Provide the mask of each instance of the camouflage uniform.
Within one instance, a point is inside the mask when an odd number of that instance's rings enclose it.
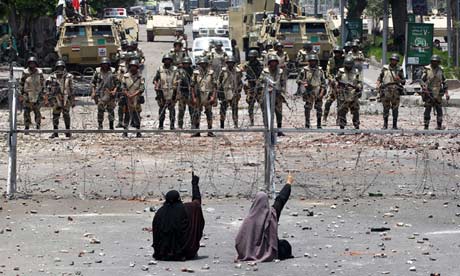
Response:
[[[184,117],[187,106],[189,111],[190,118],[193,118],[194,110],[191,100],[191,85],[193,70],[190,66],[188,69],[183,68],[179,69],[177,73],[178,85],[178,91],[177,95],[178,101],[178,107],[179,111],[178,118],[178,122],[179,128],[183,129],[184,125]]]
[[[221,128],[224,128],[227,110],[229,105],[231,106],[232,110],[232,118],[234,123],[234,127],[238,129],[238,104],[241,97],[242,83],[242,71],[235,65],[231,71],[228,66],[223,68],[219,77],[218,82],[219,91],[218,92],[218,97],[221,103],[220,106],[220,124]]]
[[[339,69],[343,67],[344,58],[342,57],[338,59],[335,57],[331,57],[328,62],[326,74],[330,85],[329,86],[329,92],[328,92],[324,110],[324,114],[323,121],[326,122],[330,111],[330,108],[333,102],[336,101],[337,96],[336,93],[336,89],[333,85],[334,81],[334,79]]]
[[[181,63],[181,60],[188,54],[183,50],[177,51],[176,52],[174,48],[170,50],[170,55],[171,55],[173,59],[173,63],[176,67],[177,66]]]
[[[290,60],[289,56],[287,52],[283,50],[284,51],[276,51],[276,55],[278,56],[279,62],[279,66],[283,71],[284,76],[283,76],[286,81],[284,83],[283,90],[286,91],[287,91],[287,86],[288,72],[287,67]]]
[[[71,122],[70,113],[70,108],[74,105],[73,82],[73,75],[64,71],[62,74],[55,72],[51,74],[46,82],[47,94],[48,100],[51,104],[52,108],[53,120],[53,129],[58,129],[60,115],[62,114],[65,126],[66,129],[70,129]],[[58,137],[55,133],[52,137]]]
[[[275,101],[275,112],[277,124],[277,128],[282,128],[282,124],[283,114],[282,115],[283,103],[286,101],[285,96],[285,91],[284,89],[286,80],[285,77],[284,70],[278,67],[275,71],[270,71],[268,67],[265,67],[262,72],[259,78],[258,85],[259,93],[263,96],[265,85],[268,85],[270,93],[276,92]],[[276,83],[274,87],[271,87],[271,84],[266,81],[267,78],[272,81]],[[262,96],[263,102],[266,99]]]
[[[317,114],[317,127],[321,129],[322,105],[322,101],[324,90],[325,90],[326,82],[323,70],[317,64],[316,67],[307,66],[302,69],[297,79],[297,84],[301,87],[303,91],[302,95],[305,103],[304,107],[305,117],[305,127],[310,129],[310,115],[313,105],[316,110]]]
[[[118,117],[118,123],[117,128],[124,128],[124,117],[128,114],[127,100],[120,86],[117,92],[116,99],[116,100],[118,104],[118,111],[117,109]],[[121,83],[122,80],[124,75],[128,72],[128,65],[132,58],[129,53],[125,54],[126,57],[124,62],[120,63],[117,73],[118,77],[118,83]],[[133,55],[135,54],[131,52],[132,56]]]
[[[308,61],[307,59],[310,54],[314,54],[316,53],[314,50],[308,51],[305,49],[301,49],[297,54],[296,61],[298,65],[300,68],[304,67],[308,65]]]
[[[213,71],[214,71],[214,76],[216,79],[219,75],[221,70],[225,65],[225,61],[228,56],[226,52],[222,49],[219,53],[215,48],[211,50],[211,51],[207,56]]]
[[[361,74],[362,70],[362,66],[365,59],[365,57],[362,51],[358,50],[356,51],[350,51],[348,52],[348,56],[350,56],[354,59],[355,63],[355,67],[360,71]]]
[[[246,95],[246,101],[248,104],[248,110],[250,121],[251,126],[255,125],[254,124],[254,108],[256,101],[261,105],[262,104],[263,96],[261,90],[256,89],[257,84],[257,80],[258,80],[263,70],[263,64],[258,60],[256,59],[252,61],[246,61],[242,67],[246,73],[246,77],[247,83],[244,87]],[[263,110],[262,105],[261,108]]]
[[[381,90],[380,99],[383,105],[384,129],[388,128],[388,124],[389,112],[392,108],[393,124],[393,128],[397,130],[397,122],[399,110],[400,100],[400,91],[403,87],[399,86],[404,84],[404,77],[402,68],[398,65],[393,66],[389,65],[385,65],[382,69],[380,76],[379,74],[378,82],[380,85]]]
[[[140,100],[142,95],[145,90],[145,79],[141,75],[139,70],[138,73],[134,75],[130,72],[124,74],[121,84],[122,89],[127,98],[127,107],[128,111],[124,119],[124,126],[126,130],[130,125],[136,129],[140,129],[141,120],[140,115],[142,108]],[[136,96],[130,96],[138,92],[140,93]]]
[[[20,82],[21,96],[23,100],[22,102],[24,109],[24,121],[25,129],[29,129],[31,122],[31,118],[30,113],[34,111],[35,118],[36,128],[40,130],[41,122],[41,113],[40,111],[43,92],[45,81],[44,76],[42,71],[38,68],[33,72],[27,67],[23,72]]]
[[[346,116],[349,110],[351,111],[353,124],[356,129],[359,129],[360,122],[359,117],[359,99],[361,95],[362,85],[360,73],[358,69],[354,68],[348,70],[345,68],[340,68],[336,76],[336,80],[344,83],[338,83],[337,92],[338,109],[338,113],[339,125],[342,130],[347,125]],[[355,87],[348,86],[347,83]]]
[[[443,120],[442,98],[444,95],[447,88],[446,79],[441,66],[435,68],[430,65],[424,67],[424,72],[422,76],[422,80],[428,92],[422,96],[425,104],[424,119],[424,123],[425,129],[429,129],[428,128],[431,118],[431,112],[433,108],[436,112],[437,122],[437,129],[441,129]]]
[[[175,110],[177,83],[177,67],[171,64],[169,68],[167,68],[163,65],[161,65],[156,74],[153,81],[158,87],[156,99],[159,106],[159,128],[163,129],[164,125],[166,109],[169,111],[170,123],[170,129],[175,129]]]
[[[215,93],[217,89],[216,83],[213,70],[208,68],[206,69],[199,67],[193,72],[192,81],[192,87],[197,102],[195,108],[195,115],[193,119],[193,129],[200,129],[200,124],[201,114],[204,108],[206,114],[208,129],[212,129],[212,109],[213,103],[210,102],[211,97],[215,97]]]
[[[115,116],[114,111],[116,104],[115,98],[116,94],[116,90],[119,84],[118,76],[115,72],[115,68],[110,68],[108,71],[104,72],[101,67],[96,69],[91,82],[93,88],[95,92],[95,101],[97,105],[97,114],[98,128],[101,129],[103,128],[104,114],[106,111],[108,115],[109,125],[109,129],[114,129],[114,124]]]

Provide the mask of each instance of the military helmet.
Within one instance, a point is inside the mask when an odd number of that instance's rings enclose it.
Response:
[[[220,40],[218,40],[214,42],[214,44],[216,47],[219,46],[223,46],[223,42]]]
[[[165,62],[165,60],[169,60],[168,59],[172,61],[173,59],[172,55],[168,53],[167,52],[164,56],[163,54],[162,62]]]
[[[390,60],[395,60],[399,62],[400,60],[400,58],[398,54],[395,53],[391,55]]]
[[[38,61],[36,57],[32,56],[30,57],[29,57],[27,61],[27,65],[28,65],[33,62],[38,65]]]
[[[339,52],[343,53],[343,51],[342,47],[338,46],[336,46],[333,48],[333,52]]]
[[[352,47],[359,47],[359,42],[355,40],[355,42],[354,40],[351,44]]]
[[[344,47],[352,47],[352,42],[351,41],[347,41],[344,45]]]
[[[130,45],[129,44],[129,42],[125,39],[123,39],[120,43],[120,44],[122,47]]]
[[[102,57],[101,60],[100,64],[109,64],[110,66],[111,63],[109,59],[109,58],[106,57]]]
[[[279,63],[279,60],[277,56],[275,55],[269,55],[267,59],[267,63],[269,63],[273,61],[275,61]]]
[[[284,48],[284,46],[281,42],[277,42],[274,47],[277,48],[279,47]]]
[[[442,62],[441,61],[441,57],[438,55],[432,55],[431,59],[429,60],[434,61]]]
[[[315,60],[313,61],[318,61],[319,59],[317,54],[310,54],[309,56],[308,54],[308,59],[306,60],[311,61]]]
[[[125,60],[127,56],[127,54],[125,53],[121,53],[119,58],[121,59],[119,60]]]
[[[66,65],[65,62],[62,60],[58,60],[55,64],[55,68],[60,67],[64,67],[65,69]]]
[[[226,60],[225,62],[228,63],[236,63],[236,61],[235,57],[231,56],[229,56]]]
[[[305,42],[303,45],[303,48],[307,48],[312,47],[312,46],[311,42],[307,41],[309,42]]]
[[[178,40],[174,41],[173,45],[176,46],[178,44],[183,45],[183,44],[182,40]]]
[[[188,56],[184,56],[186,57],[182,58],[181,63],[184,64],[192,64],[192,59]]]
[[[134,66],[139,67],[140,65],[138,60],[132,60],[131,62],[130,60],[129,67]]]
[[[199,64],[208,64],[209,62],[208,58],[204,56],[205,57],[199,57],[196,63]]]
[[[253,49],[254,50],[250,50],[248,54],[248,57],[258,57],[259,54],[258,51]]]
[[[344,65],[354,65],[354,61],[353,57],[349,56],[347,56],[344,60]]]

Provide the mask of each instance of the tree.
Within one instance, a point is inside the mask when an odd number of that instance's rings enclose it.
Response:
[[[373,27],[372,33],[374,34],[378,33],[380,20],[383,17],[384,13],[383,5],[383,1],[379,0],[368,0],[368,3],[365,12],[365,14],[371,18],[372,18],[373,24],[372,23]]]
[[[408,20],[407,4],[407,0],[389,0],[389,3],[391,6],[393,25],[394,35],[393,33],[394,45],[398,47],[398,52],[402,54],[404,53],[405,37],[405,27]]]
[[[348,10],[347,18],[351,19],[356,18],[361,18],[362,14],[368,3],[368,0],[349,0],[347,8]]]

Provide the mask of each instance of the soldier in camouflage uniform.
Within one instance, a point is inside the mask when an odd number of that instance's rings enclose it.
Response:
[[[201,114],[204,108],[206,114],[208,129],[211,130],[213,122],[212,117],[212,108],[216,101],[216,89],[217,91],[216,77],[214,76],[214,72],[209,66],[209,62],[207,57],[201,57],[197,60],[198,68],[193,72],[192,83],[192,101],[195,107],[195,115],[193,119],[193,129],[199,129],[200,125]],[[208,137],[216,137],[210,130],[208,133]],[[201,133],[196,133],[191,136],[194,137],[199,137]]]
[[[179,111],[178,118],[178,124],[180,129],[184,129],[184,117],[187,106],[189,111],[189,115],[191,119],[193,118],[194,110],[192,102],[191,87],[192,76],[193,74],[192,61],[190,57],[187,56],[182,59],[181,63],[182,65],[177,74],[178,84],[178,90],[177,94],[178,100],[178,107]]]
[[[428,129],[431,117],[431,112],[433,108],[436,112],[437,120],[437,125],[436,129],[439,130],[443,129],[442,124],[443,120],[442,98],[445,94],[447,102],[450,98],[447,88],[448,89],[445,76],[443,72],[443,68],[440,66],[441,58],[437,55],[433,55],[431,58],[431,65],[425,66],[423,75],[422,76],[422,83],[423,90],[422,98],[425,104],[424,119],[424,129]]]
[[[333,102],[336,101],[336,89],[334,79],[337,74],[339,69],[343,67],[344,58],[342,49],[340,46],[336,46],[333,50],[334,56],[329,59],[326,72],[329,84],[329,90],[326,101],[324,111],[323,122],[326,123],[330,110],[330,108]]]
[[[165,54],[162,59],[163,64],[158,70],[153,80],[153,81],[157,95],[156,94],[156,99],[159,106],[159,129],[163,129],[166,115],[166,110],[170,111],[169,112],[170,122],[170,128],[171,130],[175,129],[175,109],[177,85],[177,67],[173,65],[173,57],[169,54]]]
[[[353,43],[352,41],[352,46],[351,51],[348,52],[348,55],[352,57],[353,57],[354,61],[355,68],[362,72],[362,66],[365,59],[363,52],[359,50],[359,43],[358,41],[354,41]]]
[[[141,123],[141,119],[140,114],[142,110],[142,105],[144,102],[143,94],[145,90],[145,79],[141,75],[139,69],[140,65],[137,60],[132,60],[129,65],[128,71],[123,77],[121,83],[122,90],[125,95],[127,99],[127,106],[129,111],[124,119],[124,123],[125,129],[128,129],[129,125],[137,129],[140,129]],[[137,131],[136,136],[138,138],[142,137],[141,133]],[[127,138],[127,131],[122,135]]]
[[[139,68],[142,69],[144,65],[145,61],[145,56],[141,48],[139,47],[138,46],[138,42],[136,41],[131,41],[128,48],[130,52],[131,51],[134,52],[139,62],[140,66]]]
[[[234,128],[238,128],[238,104],[241,97],[242,83],[242,71],[236,66],[236,59],[232,56],[227,58],[226,63],[226,67],[223,68],[219,76],[218,81],[218,89],[219,87],[218,97],[220,101],[220,127],[223,129],[225,126],[225,122],[227,110],[229,105],[231,106],[232,110],[232,116],[234,124]]]
[[[176,40],[173,45],[173,49],[170,50],[170,54],[172,57],[174,66],[179,66],[180,63],[185,56],[187,56],[187,55],[183,48],[183,42],[180,40]]]
[[[344,61],[344,67],[340,68],[336,76],[337,95],[338,107],[338,113],[339,125],[341,129],[344,129],[347,123],[346,118],[348,111],[350,110],[352,117],[353,124],[355,129],[359,129],[360,124],[359,115],[359,99],[361,96],[362,87],[362,83],[360,73],[358,69],[354,68],[354,61],[351,56],[347,56]]]
[[[24,108],[24,120],[25,130],[29,129],[31,122],[31,118],[30,113],[34,112],[35,117],[36,129],[40,129],[41,123],[41,114],[40,110],[43,96],[43,92],[45,81],[44,76],[42,70],[38,68],[38,60],[34,57],[30,57],[27,62],[27,68],[24,69],[20,82],[20,100]]]
[[[299,74],[297,82],[302,92],[303,99],[305,103],[304,107],[305,117],[305,128],[310,128],[310,116],[311,110],[314,106],[316,110],[317,118],[317,128],[321,130],[322,104],[322,100],[326,86],[326,81],[323,70],[318,66],[319,60],[317,54],[311,54],[308,58],[309,65],[303,68]]]
[[[216,79],[219,75],[221,70],[225,65],[225,60],[226,60],[228,56],[224,49],[223,48],[223,44],[221,40],[218,40],[214,42],[215,48],[211,50],[209,54],[207,56],[212,68],[214,72],[214,76]]]
[[[389,111],[392,110],[393,122],[393,129],[397,129],[398,115],[399,111],[400,99],[400,95],[403,89],[405,82],[402,68],[398,65],[399,61],[399,55],[393,54],[390,59],[390,65],[384,65],[377,81],[377,88],[380,92],[380,99],[383,105],[383,116],[384,122],[383,129],[387,129],[388,127]]]
[[[91,97],[95,102],[97,106],[98,110],[97,115],[98,125],[98,129],[103,129],[104,113],[107,112],[108,116],[109,123],[109,127],[112,131],[114,128],[114,123],[115,117],[114,110],[116,105],[115,98],[118,87],[118,76],[115,72],[115,69],[110,67],[111,64],[109,59],[106,57],[101,58],[101,66],[97,68],[94,74],[91,82],[92,84],[92,92]]]
[[[303,49],[300,50],[297,55],[296,61],[298,68],[302,68],[306,66],[308,66],[308,57],[310,54],[314,54],[316,53],[313,49],[311,42],[307,42],[303,44]]]
[[[119,128],[124,128],[124,117],[128,112],[127,101],[122,90],[121,91],[121,87],[119,87],[119,88],[116,95],[116,101],[118,104],[118,108],[117,112],[118,114],[118,123],[116,127]],[[117,73],[118,77],[118,82],[121,83],[123,76],[128,72],[128,68],[130,61],[134,59],[135,53],[133,52],[128,52],[123,56],[122,54],[121,59],[121,61],[119,65]]]
[[[258,54],[257,50],[251,50],[248,54],[249,61],[247,61],[242,65],[242,69],[246,72],[246,76],[247,84],[244,85],[244,89],[246,94],[246,101],[248,104],[248,110],[250,121],[250,126],[254,126],[254,108],[256,100],[263,111],[262,105],[261,107],[262,101],[262,95],[259,90],[256,89],[257,84],[257,80],[258,80],[264,67],[262,63],[258,59]]]
[[[67,130],[70,129],[71,121],[70,114],[70,110],[74,105],[73,82],[73,75],[67,72],[65,62],[60,60],[55,63],[55,71],[51,74],[46,82],[46,87],[47,93],[45,102],[50,102],[52,107],[53,121],[53,129],[57,131],[59,124],[59,120],[61,113],[64,120],[65,127]],[[54,138],[58,137],[58,133],[54,132],[49,138]],[[71,137],[71,133],[65,133],[66,137]]]
[[[282,110],[283,105],[286,101],[285,96],[286,93],[284,89],[286,80],[284,75],[283,69],[279,68],[279,60],[278,56],[274,55],[268,55],[267,60],[268,64],[263,70],[259,78],[258,85],[259,94],[263,95],[265,88],[267,85],[270,93],[275,93],[275,114],[278,128],[282,128],[282,121],[283,117]],[[285,136],[284,132],[278,132],[278,136]]]
[[[285,81],[286,80],[288,79],[288,72],[287,67],[290,60],[288,53],[285,51],[284,50],[284,46],[281,42],[277,42],[275,45],[276,56],[277,55],[279,59],[279,66],[283,71]],[[287,80],[284,84],[283,90],[286,91],[287,91]]]

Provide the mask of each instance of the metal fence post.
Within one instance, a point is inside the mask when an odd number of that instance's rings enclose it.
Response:
[[[276,142],[276,138],[274,130],[274,120],[275,96],[276,96],[274,92],[270,93],[269,90],[269,86],[273,87],[276,83],[268,78],[266,78],[264,89],[264,112],[265,136],[265,188],[267,192],[271,190],[274,198],[276,195],[275,180],[275,150],[274,146]]]
[[[17,184],[16,182],[17,178],[17,174],[16,167],[17,161],[16,157],[17,149],[17,104],[16,85],[16,81],[13,74],[11,72],[9,83],[9,107],[10,111],[9,118],[8,146],[9,147],[8,164],[7,192],[7,197],[12,198],[16,192]]]

